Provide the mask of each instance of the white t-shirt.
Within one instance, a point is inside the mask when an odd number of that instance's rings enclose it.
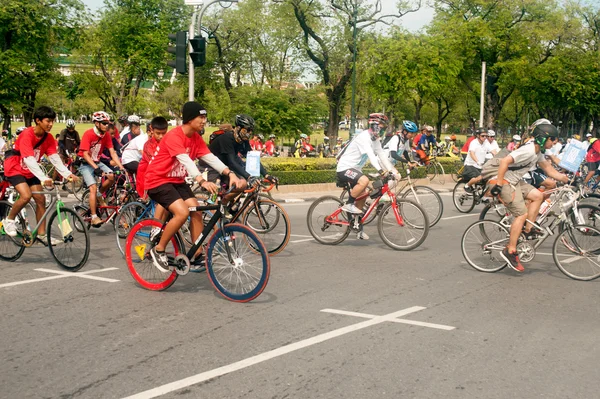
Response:
[[[126,145],[122,150],[122,164],[127,164],[127,163],[136,161],[138,162],[141,160],[143,147],[148,139],[148,135],[145,133],[140,133],[138,136],[129,141]]]
[[[396,152],[399,156],[403,155],[405,151],[411,152],[410,140],[401,141],[403,138],[399,135],[395,135],[385,144],[384,150],[386,153],[389,161],[394,165],[397,163],[397,160],[392,157],[390,153]]]
[[[523,172],[534,170],[537,168],[538,162],[545,161],[545,157],[540,151],[539,155],[535,153],[535,145],[532,141],[524,145],[523,145],[516,150],[507,155],[513,158],[514,163],[509,165],[509,169],[505,175],[505,179],[514,185],[518,183],[523,176]]]
[[[464,165],[467,166],[472,166],[481,169],[483,164],[485,161],[485,155],[487,151],[487,146],[485,140],[483,144],[479,142],[479,139],[475,138],[470,144],[468,149],[468,153]],[[479,164],[471,157],[471,152],[474,152]]]
[[[548,153],[552,155],[558,156],[563,146],[560,142],[558,142],[552,146],[550,150],[546,150],[546,153]]]
[[[487,151],[489,152],[496,151],[496,153],[500,151],[500,148],[496,140],[494,140],[491,142],[490,143],[488,139],[487,144]]]
[[[384,169],[391,170],[392,166],[387,159],[387,154],[382,148],[380,139],[374,140],[371,139],[371,134],[369,130],[365,130],[356,134],[345,150],[338,162],[336,170],[338,172],[353,168],[362,170],[368,159],[374,168],[378,170]]]

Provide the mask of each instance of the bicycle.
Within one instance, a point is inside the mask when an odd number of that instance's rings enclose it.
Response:
[[[33,192],[33,194],[46,194],[51,196],[51,201],[43,215],[31,231],[28,228],[27,223],[19,213],[15,219],[18,233],[16,237],[11,237],[6,234],[3,228],[0,228],[0,259],[8,261],[15,261],[21,257],[26,247],[30,247],[36,242],[38,229],[48,216],[47,231],[47,243],[43,243],[48,247],[53,258],[61,268],[74,272],[80,270],[88,260],[90,248],[89,236],[82,220],[74,210],[66,207],[62,200],[57,186],[51,191]],[[12,205],[6,201],[0,201],[0,216],[2,220],[8,216]]]
[[[560,271],[569,277],[578,280],[592,280],[600,276],[600,229],[588,222],[596,224],[600,217],[600,208],[589,205],[580,209],[591,209],[590,213],[579,212],[577,202],[580,196],[569,187],[565,186],[557,193],[557,197],[553,204],[542,212],[534,223],[528,220],[540,233],[531,235],[527,238],[524,233],[519,238],[517,249],[519,260],[523,263],[527,263],[533,260],[536,254],[536,250],[544,243],[547,238],[555,234],[555,229],[559,229],[552,251],[554,261]],[[485,272],[497,272],[507,266],[506,261],[500,256],[500,252],[505,248],[509,240],[510,221],[508,216],[497,222],[490,220],[479,220],[468,227],[461,238],[461,250],[467,263],[477,270]],[[560,211],[548,226],[543,226],[545,219],[552,214],[552,210],[559,204]],[[569,198],[563,203],[563,198]]]
[[[159,241],[166,224],[154,219],[144,219],[136,223],[131,229],[127,237],[125,256],[129,271],[136,282],[145,289],[161,291],[170,287],[180,275],[186,275],[190,270],[190,262],[194,260],[196,253],[209,237],[205,253],[205,265],[209,279],[214,288],[224,297],[234,302],[248,302],[259,296],[267,285],[270,273],[270,261],[266,248],[256,233],[248,227],[237,223],[226,223],[224,204],[189,207],[190,212],[214,211],[213,215],[191,248],[184,254],[185,249],[180,231],[175,235],[166,249],[169,259],[169,269],[156,267],[149,252]],[[215,226],[219,227],[213,232]]]
[[[315,200],[308,210],[307,217],[308,229],[317,242],[326,245],[336,245],[344,241],[352,230],[361,232],[371,213],[375,212],[383,195],[387,194],[390,198],[391,202],[383,206],[379,213],[378,220],[378,233],[386,245],[396,250],[411,250],[421,245],[427,237],[429,229],[429,223],[427,214],[418,204],[405,199],[397,198],[393,190],[389,188],[388,182],[393,179],[393,175],[389,174],[373,184],[378,189],[373,193],[366,193],[355,199],[358,201],[372,195],[373,201],[363,215],[348,214],[342,210],[343,203],[339,198],[332,196],[324,196]]]
[[[472,192],[468,192],[465,188],[465,181],[461,178],[453,189],[452,193],[453,203],[458,211],[462,213],[468,213],[472,211],[476,205],[478,205],[484,201],[486,190],[486,184],[483,180],[472,186]]]
[[[397,197],[410,200],[421,206],[427,212],[429,223],[429,227],[432,227],[439,222],[443,214],[443,202],[439,194],[434,190],[427,186],[415,185],[410,176],[411,172],[410,168],[406,168],[406,177],[400,180],[406,182],[402,185],[399,184],[394,191]],[[381,201],[376,210],[369,215],[363,224],[369,224],[378,216],[385,203]],[[345,203],[347,200],[348,190],[345,186],[340,196],[340,200]],[[372,201],[370,197],[368,197],[363,208],[363,213],[367,210]]]
[[[445,174],[444,169],[441,163],[437,159],[437,152],[435,148],[430,145],[429,150],[430,148],[429,155],[429,162],[424,165],[426,170],[427,178],[432,182],[436,182],[443,185],[445,182]]]

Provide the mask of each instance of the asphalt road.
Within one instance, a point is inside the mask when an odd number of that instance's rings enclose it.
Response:
[[[597,304],[600,281],[578,282],[565,277],[553,263],[547,243],[522,275],[507,268],[495,274],[479,273],[464,263],[460,250],[460,238],[467,225],[476,219],[475,213],[465,217],[455,211],[446,193],[444,219],[433,228],[423,246],[410,252],[395,252],[380,241],[375,226],[368,226],[369,242],[351,238],[335,247],[321,245],[311,240],[304,220],[309,203],[286,204],[292,223],[292,239],[286,251],[272,258],[270,283],[260,297],[248,304],[231,303],[216,294],[205,274],[182,276],[167,292],[148,292],[135,284],[114,242],[114,232],[108,227],[91,231],[92,249],[89,263],[77,274],[61,274],[45,247],[29,248],[17,263],[0,263],[0,301],[2,308],[0,330],[0,398],[120,398],[130,396],[176,398],[466,398],[597,398],[599,353],[597,331],[600,326]]]

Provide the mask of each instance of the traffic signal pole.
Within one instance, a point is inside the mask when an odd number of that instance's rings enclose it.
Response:
[[[194,101],[195,77],[195,72],[194,65],[192,59],[189,55],[191,51],[191,44],[188,44],[188,55],[187,59],[188,63],[188,101]],[[194,26],[196,18],[198,11],[198,6],[194,6],[194,11],[189,28],[188,38],[193,38],[195,34],[195,26]]]

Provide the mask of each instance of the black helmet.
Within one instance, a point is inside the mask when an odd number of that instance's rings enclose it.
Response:
[[[127,122],[128,116],[129,115],[123,115],[119,117],[118,120],[119,123],[122,124],[125,122]]]
[[[241,115],[236,115],[235,124],[236,126],[247,129],[248,131],[252,131],[254,129],[255,123],[254,119],[250,116],[245,114],[239,114]]]
[[[536,144],[540,145],[542,154],[545,152],[545,144],[549,137],[558,137],[558,129],[554,125],[550,124],[541,124],[534,127],[532,134]]]
[[[475,135],[479,136],[480,134],[485,133],[487,134],[487,129],[483,127],[480,127],[475,130]]]

